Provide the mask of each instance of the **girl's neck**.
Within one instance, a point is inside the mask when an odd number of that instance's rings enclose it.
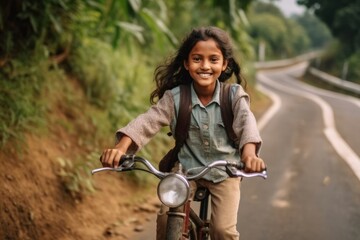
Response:
[[[194,89],[201,103],[205,106],[212,100],[214,92],[215,92],[215,86],[210,88],[196,87],[194,84]]]

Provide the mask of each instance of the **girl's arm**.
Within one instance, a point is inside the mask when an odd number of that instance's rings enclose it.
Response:
[[[117,167],[120,161],[121,156],[127,153],[134,153],[143,147],[161,128],[161,127],[169,125],[175,114],[173,97],[171,91],[166,91],[163,97],[145,113],[132,120],[127,126],[118,130],[116,134],[116,146],[104,150],[100,158],[101,163],[105,167]]]
[[[262,140],[258,129],[255,117],[250,108],[250,100],[249,96],[240,85],[233,85],[232,90],[233,94],[232,101],[232,106],[234,117],[233,124],[233,128],[239,140],[239,152],[243,153],[244,146],[248,143],[252,143],[255,147],[255,151],[250,151],[258,157],[262,143]]]
[[[259,172],[265,169],[266,168],[265,164],[263,160],[257,156],[256,151],[256,144],[254,143],[249,143],[245,144],[242,150],[242,157],[241,155],[242,160],[245,164],[245,171],[250,172]]]

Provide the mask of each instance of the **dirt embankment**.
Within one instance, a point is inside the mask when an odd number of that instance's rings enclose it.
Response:
[[[94,176],[96,193],[86,195],[81,199],[74,200],[69,193],[67,193],[58,176],[59,165],[56,159],[60,156],[75,154],[76,148],[76,141],[60,129],[56,129],[56,134],[49,134],[47,138],[28,135],[24,141],[24,146],[12,146],[0,153],[0,180],[1,184],[0,193],[0,239],[8,240],[13,239],[32,239],[74,239],[78,240],[87,239],[131,239],[132,232],[141,231],[141,227],[156,210],[157,201],[152,199],[154,189],[150,189],[146,192],[128,180],[116,174],[100,174]]]
[[[156,186],[145,187],[136,185],[123,175],[114,173],[102,173],[94,176],[96,189],[95,193],[85,195],[80,199],[74,199],[66,190],[59,177],[60,165],[58,161],[59,157],[71,159],[80,153],[86,151],[79,143],[79,136],[70,135],[65,127],[60,124],[51,124],[48,130],[40,136],[33,134],[26,134],[20,143],[8,144],[0,153],[0,239],[9,240],[46,239],[71,240],[130,239],[134,231],[141,231],[142,225],[155,215],[159,202],[156,198]],[[57,91],[53,94],[58,94],[54,105],[59,107],[52,108],[51,117],[55,119],[63,119],[70,122],[74,120],[72,115],[66,114],[65,109],[70,107],[62,107],[58,103],[62,101],[61,91]],[[269,106],[269,101],[265,100],[260,96],[254,96],[260,99],[254,103],[255,115],[259,116]],[[75,83],[74,94],[80,94],[78,88]]]

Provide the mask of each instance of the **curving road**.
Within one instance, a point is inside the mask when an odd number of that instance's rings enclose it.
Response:
[[[360,100],[354,98],[318,89],[305,84],[297,80],[306,68],[306,62],[286,69],[270,70],[259,72],[258,77],[259,87],[272,97],[274,103],[271,109],[259,122],[264,143],[261,155],[267,162],[270,176],[266,181],[252,179],[243,181],[242,188],[242,196],[238,227],[241,233],[241,239],[261,240],[266,239],[289,239],[293,240],[332,239],[353,240],[360,239]]]
[[[312,87],[301,82],[296,78],[304,72],[307,63],[302,63],[291,67],[278,70],[259,71],[258,78],[259,88],[270,96],[274,104],[258,122],[264,142],[261,155],[266,161],[270,172],[268,180],[256,179],[244,179],[242,185],[242,196],[240,208],[238,228],[241,234],[241,239],[250,240],[324,240],[360,240],[360,100],[347,96],[326,91]],[[155,239],[155,223],[151,221],[142,233],[135,234],[132,239]]]

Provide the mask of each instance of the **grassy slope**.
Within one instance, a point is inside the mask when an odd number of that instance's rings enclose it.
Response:
[[[145,221],[148,214],[155,212],[157,202],[155,198],[155,179],[138,176],[139,180],[136,184],[131,176],[111,174],[100,174],[89,178],[86,176],[72,179],[61,177],[61,172],[68,171],[68,166],[60,165],[70,159],[74,165],[79,157],[91,156],[88,161],[89,164],[83,167],[87,173],[91,168],[99,166],[98,160],[101,150],[113,143],[113,135],[109,133],[109,139],[101,142],[88,140],[97,138],[96,121],[82,113],[87,112],[98,116],[97,121],[104,117],[101,111],[89,104],[78,82],[70,77],[66,79],[55,77],[44,86],[39,98],[45,109],[45,120],[48,124],[46,129],[28,126],[29,131],[20,136],[24,141],[13,141],[8,143],[0,154],[0,180],[2,184],[0,191],[1,198],[0,203],[0,239],[106,239],[110,234],[122,239],[138,225]],[[95,192],[82,195],[83,190],[78,194],[71,195],[65,185],[69,181],[79,181],[86,182],[94,179],[93,185]],[[256,92],[249,86],[254,111],[257,116],[268,106],[269,102],[267,98]],[[151,149],[158,149],[157,143],[163,145],[167,142],[161,136],[150,142],[148,148],[142,153],[158,158],[162,155],[161,151],[151,152]],[[81,186],[86,189],[86,184]]]

